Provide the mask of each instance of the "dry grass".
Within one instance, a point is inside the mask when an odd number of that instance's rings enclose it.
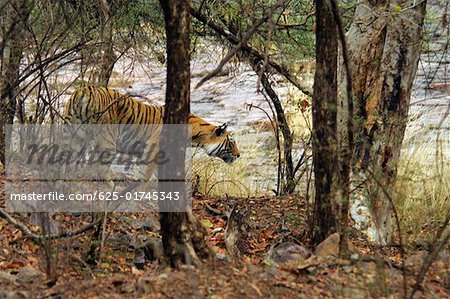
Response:
[[[275,137],[271,123],[267,118],[258,122],[252,123],[250,128],[242,132],[235,132],[235,137],[242,156],[231,165],[223,163],[220,159],[212,159],[200,153],[195,153],[192,169],[194,180],[199,175],[198,191],[204,194],[220,196],[228,195],[245,197],[254,196],[273,195],[277,180],[277,153]],[[291,87],[286,95],[289,99],[285,109],[287,118],[294,136],[294,145],[293,154],[294,158],[300,155],[309,138],[311,130],[311,110],[309,104],[305,104],[306,99],[304,95]]]
[[[235,137],[241,153],[241,157],[231,164],[224,163],[221,159],[208,157],[201,150],[197,150],[194,154],[194,161],[192,167],[193,178],[194,183],[198,175],[197,190],[204,194],[220,196],[230,195],[232,196],[245,197],[269,194],[276,182],[276,162],[267,155],[267,149],[272,147],[272,137],[270,133],[266,133],[261,136],[247,140],[243,135]]]
[[[441,141],[432,141],[417,145],[412,149],[408,150],[403,150],[398,170],[398,174],[396,186],[396,198],[397,208],[401,217],[401,222],[405,241],[410,244],[417,243],[426,243],[432,239],[443,220],[450,211],[450,139],[439,140]],[[436,145],[438,149],[436,152]]]

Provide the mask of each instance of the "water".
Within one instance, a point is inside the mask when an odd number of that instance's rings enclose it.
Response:
[[[428,12],[429,16],[437,16],[432,21],[428,21],[425,27],[427,40],[424,46],[426,49],[421,55],[417,73],[413,89],[409,114],[409,122],[405,133],[404,150],[409,152],[413,152],[418,150],[436,152],[436,145],[442,146],[443,153],[450,158],[450,124],[449,120],[450,104],[450,55],[449,38],[448,34],[449,28],[442,26],[441,18],[443,7],[439,6],[439,1],[428,7]]]

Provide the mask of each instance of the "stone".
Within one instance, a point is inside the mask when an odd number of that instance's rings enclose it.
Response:
[[[137,282],[136,285],[137,298],[138,297],[142,297],[143,295],[154,294],[155,292],[154,282],[148,277],[140,277]]]
[[[156,220],[154,216],[148,216],[145,220],[143,224],[143,228],[146,230],[153,232],[157,232],[161,229],[159,220],[157,218]]]
[[[421,266],[428,253],[425,251],[421,251],[417,253],[408,257],[405,261],[405,265],[408,269],[412,269],[416,270],[420,269]]]
[[[31,283],[35,281],[44,277],[44,274],[38,270],[34,268],[30,267],[24,267],[18,272],[17,277],[17,281],[23,284],[26,284]]]
[[[145,254],[143,250],[141,249],[139,249],[135,251],[135,255],[134,258],[133,263],[138,270],[143,270],[144,268],[146,259],[145,258]]]
[[[312,254],[310,250],[301,245],[291,242],[283,242],[275,247],[269,251],[268,256],[269,259],[278,264],[282,264],[292,262],[301,262],[309,258]]]
[[[118,250],[127,250],[132,244],[133,246],[133,238],[131,235],[119,234],[110,234],[106,239],[106,245],[107,245],[112,248]]]
[[[28,292],[22,291],[6,291],[0,290],[0,298],[9,299],[15,299],[30,298],[30,294]]]
[[[159,261],[163,260],[164,256],[163,249],[162,241],[160,238],[150,237],[149,237],[144,244],[143,250],[146,258],[149,261],[159,260]]]
[[[316,247],[315,251],[315,255],[322,257],[335,256],[336,258],[339,254],[339,247],[340,237],[338,233],[334,233],[329,236]],[[348,245],[350,252],[354,252],[355,250],[354,246],[353,245],[349,239],[348,241]]]
[[[14,283],[16,279],[16,277],[6,272],[0,271],[0,283]]]
[[[126,222],[134,229],[138,231],[147,230],[147,231],[156,232],[160,231],[160,225],[159,220],[154,217],[156,216],[151,215],[147,216],[145,220],[135,219],[126,219]]]

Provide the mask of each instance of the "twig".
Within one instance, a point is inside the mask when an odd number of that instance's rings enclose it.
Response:
[[[418,275],[417,276],[416,281],[413,287],[413,289],[409,297],[409,298],[413,299],[414,295],[420,287],[421,284],[429,268],[441,250],[442,250],[446,243],[448,243],[450,238],[450,230],[445,237],[441,241],[438,245],[434,247],[432,251],[429,252],[423,263]],[[438,231],[434,239],[432,244],[436,244],[445,230],[448,225],[450,221],[450,213],[448,213],[442,225]]]
[[[16,227],[25,235],[24,238],[30,238],[37,243],[41,243],[45,239],[49,240],[65,238],[70,238],[83,233],[91,229],[100,223],[101,219],[88,224],[74,231],[66,231],[56,235],[45,236],[41,235],[35,234],[24,224],[20,222],[15,219],[5,211],[2,209],[0,209],[0,217],[4,219]],[[19,240],[14,240],[11,244],[15,243]]]
[[[274,24],[272,18],[269,18],[268,23],[267,37],[264,49],[264,60],[261,68],[258,74],[257,88],[259,91],[260,87],[260,83],[262,82],[262,77],[267,68],[268,64],[269,54],[269,49],[272,38]]]
[[[286,29],[297,28],[305,26],[310,18],[311,17],[315,15],[315,8],[312,8],[314,9],[305,16],[305,20],[300,23],[291,24],[285,23],[278,23],[276,24],[279,29]]]
[[[231,43],[236,45],[239,44],[240,40],[235,34],[231,33],[228,29],[214,21],[210,20],[204,15],[197,10],[191,7],[190,10],[191,15],[200,22],[207,26],[214,31],[220,36],[224,37]],[[308,88],[299,83],[293,74],[291,74],[287,67],[269,58],[268,63],[271,67],[275,69],[278,73],[284,77],[292,84],[305,94],[312,97],[312,91]],[[261,61],[264,61],[264,54],[256,48],[247,44],[243,44],[241,50],[246,53]]]
[[[77,261],[81,264],[86,268],[93,279],[96,279],[96,277],[92,271],[90,267],[83,259],[79,257],[74,254],[70,254],[70,257],[76,261]]]
[[[93,228],[102,221],[99,219],[84,226],[74,231],[67,231],[62,233],[58,235],[52,236],[47,237],[53,239],[66,238],[70,238],[88,231]]]
[[[100,265],[102,264],[102,260],[104,256],[105,252],[104,251],[106,236],[106,228],[107,218],[108,214],[106,210],[105,211],[102,217],[100,218],[102,222],[102,229],[100,247],[99,258],[98,265]]]
[[[270,18],[271,18],[274,13],[277,9],[283,5],[286,0],[278,0],[274,5],[266,9],[263,14],[263,17],[256,21],[250,28],[250,29],[246,31],[237,45],[228,52],[226,56],[222,59],[217,67],[210,73],[200,80],[200,81],[195,88],[199,88],[203,84],[210,79],[219,74],[223,67],[250,39],[259,27],[264,23]]]
[[[221,183],[231,183],[236,186],[239,187],[239,185],[245,188],[248,193],[251,191],[241,182],[232,180],[220,180],[211,185],[211,186],[206,193],[206,195],[209,195],[213,188],[217,185]]]
[[[267,111],[266,111],[262,108],[258,106],[253,105],[253,103],[249,104],[246,104],[250,111],[253,107],[263,112],[267,117],[268,118],[272,128],[275,135],[275,138],[278,155],[278,161],[277,182],[277,189],[275,193],[278,196],[280,192],[281,178],[281,151],[279,133],[279,124],[275,125]],[[267,101],[272,111],[273,116],[275,117],[275,114],[273,110],[272,106],[269,101]]]
[[[268,75],[264,69],[264,65],[260,66],[255,62],[251,60],[251,65],[255,72],[259,74],[259,78],[267,95],[270,99],[276,112],[273,113],[277,120],[277,126],[280,130],[283,136],[283,150],[284,166],[286,173],[285,177],[286,183],[281,192],[284,193],[292,193],[295,188],[295,175],[292,157],[292,150],[293,136],[287,120],[285,114],[282,104],[270,81]],[[281,146],[277,147],[280,157],[281,155]],[[279,132],[278,133],[277,139],[279,139]]]
[[[397,210],[394,204],[394,201],[389,193],[385,187],[376,177],[370,169],[367,169],[367,172],[370,174],[372,178],[381,189],[383,193],[384,193],[390,204],[391,205],[394,216],[398,234],[399,240],[399,245],[401,260],[401,262],[403,269],[402,268],[403,284],[404,298],[408,297],[407,296],[407,281],[405,263],[405,252],[403,244],[400,222]]]
[[[224,215],[224,213],[218,209],[216,209],[212,207],[208,204],[206,204],[206,209],[211,213],[216,215],[220,215],[220,216]]]
[[[42,236],[37,235],[31,232],[29,228],[27,226],[20,222],[16,220],[6,212],[2,209],[0,209],[0,217],[4,219],[15,226],[24,234],[28,237],[32,238],[35,241],[39,241]]]

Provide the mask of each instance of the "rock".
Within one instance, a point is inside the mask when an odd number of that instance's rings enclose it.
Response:
[[[446,253],[443,252],[439,253],[438,258],[438,259],[444,262],[445,263],[450,264],[450,253]]]
[[[295,261],[298,262],[302,262],[307,259],[312,255],[311,251],[306,248],[305,247],[292,242],[283,242],[274,248],[269,251],[268,256],[269,259],[278,264],[282,264],[291,262]]]
[[[136,249],[140,249],[145,247],[147,242],[149,238],[148,236],[140,234],[141,235],[137,235],[131,243],[129,244],[132,248]]]
[[[247,240],[249,236],[250,226],[248,222],[248,217],[249,211],[245,207],[239,208],[235,206],[232,210],[230,214],[225,232],[225,244],[228,252],[230,256],[231,260],[239,262],[241,254],[247,252],[248,248]]]
[[[143,250],[141,249],[135,251],[135,255],[134,258],[133,263],[138,270],[143,270],[145,265],[145,255]]]
[[[408,257],[405,261],[405,266],[410,269],[418,271],[422,266],[424,261],[427,257],[429,253],[426,251],[420,251],[415,254]],[[436,258],[433,263],[433,268],[434,266],[437,271],[441,271],[444,272],[449,269],[450,269],[450,254],[441,252]]]
[[[0,290],[0,298],[9,299],[15,299],[30,298],[30,294],[28,292],[22,291],[4,291]]]
[[[139,219],[128,219],[126,220],[132,228],[138,231],[145,230],[153,232],[157,232],[160,231],[160,225],[159,220],[154,217],[156,216],[150,215],[143,221]]]
[[[106,239],[106,245],[114,249],[124,250],[128,249],[133,242],[133,238],[131,235],[119,234],[110,234]]]
[[[138,299],[139,298],[143,296],[143,295],[154,294],[155,292],[154,282],[148,277],[140,277],[137,282],[136,285],[136,290]]]
[[[376,263],[374,262],[361,262],[359,265],[360,268],[366,273],[374,273],[376,271],[377,267]]]
[[[34,268],[30,267],[25,267],[21,269],[17,275],[17,281],[23,284],[31,283],[35,281],[44,277],[44,274]]]
[[[143,228],[145,229],[153,232],[157,232],[161,229],[159,220],[157,218],[156,220],[154,216],[148,216],[145,220],[143,224]]]
[[[16,277],[6,272],[0,271],[0,283],[14,283],[16,279]],[[0,297],[1,299],[1,295]]]
[[[326,239],[317,246],[315,250],[315,255],[322,257],[335,256],[337,257],[339,254],[339,247],[340,237],[338,233],[334,233],[326,238]],[[348,241],[348,245],[350,252],[356,251],[353,245],[349,239]]]
[[[144,235],[137,235],[135,239],[129,244],[134,250],[139,251],[139,250],[143,252],[146,259],[150,261],[158,260],[162,260],[163,256],[163,252],[162,241],[160,238],[151,237]]]
[[[148,237],[143,244],[142,249],[144,253],[146,259],[150,261],[158,260],[162,260],[164,256],[163,255],[163,249],[162,240],[158,238],[152,237]]]
[[[420,269],[421,266],[424,260],[428,254],[426,251],[421,251],[405,259],[405,265],[408,269],[412,269],[416,270]]]
[[[446,253],[440,253],[437,258],[437,259],[434,264],[435,269],[437,270],[438,276],[440,276],[443,285],[446,289],[450,289],[450,254]]]
[[[316,267],[322,263],[323,262],[323,258],[315,255],[311,255],[310,257],[303,262],[299,263],[296,264],[295,267],[296,270],[300,270],[311,271],[308,269],[312,269]]]
[[[278,276],[282,274],[280,273],[282,273],[280,269],[274,266],[270,266],[272,267],[268,267],[266,270],[267,273],[272,276]]]

